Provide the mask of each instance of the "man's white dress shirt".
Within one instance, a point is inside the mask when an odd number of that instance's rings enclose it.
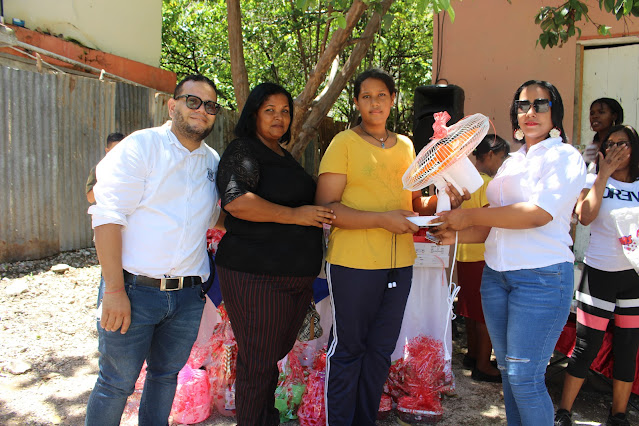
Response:
[[[96,204],[89,208],[93,227],[111,223],[122,225],[122,258],[123,268],[133,274],[155,278],[189,276],[200,276],[204,280],[208,277],[210,269],[206,249],[206,231],[215,224],[219,214],[218,195],[215,181],[219,160],[217,152],[202,142],[199,148],[191,152],[181,144],[171,130],[169,122],[160,127],[145,129],[133,133],[117,145],[96,167],[97,183],[94,188]]]

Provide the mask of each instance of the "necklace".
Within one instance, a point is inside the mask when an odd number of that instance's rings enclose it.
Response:
[[[378,138],[374,136],[367,131],[366,130],[362,124],[359,124],[360,128],[364,133],[373,138],[381,143],[381,147],[385,150],[385,142],[389,139],[390,135],[387,129],[385,129],[386,133],[386,137]]]

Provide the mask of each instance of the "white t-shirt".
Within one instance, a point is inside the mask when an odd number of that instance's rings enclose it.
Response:
[[[623,252],[622,246],[618,239],[615,222],[610,213],[614,209],[639,206],[639,181],[628,183],[609,178],[607,182],[598,216],[593,221],[590,226],[591,237],[590,242],[585,254],[584,263],[596,269],[611,272],[633,269]],[[588,174],[585,188],[592,188],[597,175]]]
[[[485,262],[491,268],[497,271],[507,271],[538,268],[564,262],[574,262],[574,256],[570,248],[572,240],[569,234],[572,212],[579,194],[584,187],[586,176],[586,166],[579,151],[570,145],[563,143],[561,138],[550,138],[533,145],[527,153],[525,144],[518,152],[511,153],[487,187],[487,197],[491,207],[505,206],[521,202],[530,202],[545,210],[552,216],[552,220],[544,226],[528,229],[506,229],[493,227],[486,241]]]

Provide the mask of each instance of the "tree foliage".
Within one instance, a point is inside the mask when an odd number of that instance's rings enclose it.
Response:
[[[543,6],[535,17],[535,23],[539,25],[542,31],[536,43],[544,48],[563,45],[568,39],[576,35],[581,35],[581,29],[575,25],[582,21],[589,22],[596,26],[597,30],[600,35],[610,35],[610,31],[611,27],[593,21],[589,14],[589,9],[585,2],[578,0],[569,0],[557,7]],[[614,15],[617,20],[625,19],[630,16],[639,17],[639,0],[598,0],[599,8]]]
[[[351,0],[314,1],[310,0],[276,0],[269,2],[257,0],[241,0],[244,59],[251,87],[265,80],[280,83],[296,96],[304,93],[306,108],[300,103],[297,112],[304,115],[316,106],[334,79],[328,78],[317,69],[318,65],[334,65],[339,74],[347,65],[353,69],[344,79],[344,86],[332,89],[338,96],[325,113],[340,121],[354,120],[355,115],[352,103],[352,88],[349,83],[352,73],[373,66],[383,67],[397,78],[400,91],[392,120],[397,131],[406,132],[411,129],[412,92],[416,86],[429,83],[432,52],[432,8],[426,7],[427,1],[400,2],[386,1],[373,1],[359,2],[360,14],[355,20],[352,15],[348,32],[348,12],[353,13]],[[239,83],[231,68],[226,2],[211,0],[163,0],[163,38],[162,67],[177,73],[179,78],[191,73],[201,73],[214,79],[220,90],[220,102],[228,108],[235,109],[240,102],[233,95],[233,87]],[[357,43],[366,45],[361,63],[346,65]],[[376,13],[382,18],[379,27],[368,40],[363,39],[367,26]],[[343,38],[343,43],[330,45],[336,33]],[[442,0],[438,7],[442,9],[450,8],[450,1]],[[314,91],[307,88],[309,81],[318,86]],[[335,56],[327,55],[327,49],[335,49]],[[388,12],[384,8],[392,6]]]
[[[412,92],[416,86],[430,83],[432,56],[432,13],[446,12],[453,21],[455,13],[450,0],[272,0],[268,2],[253,0],[163,0],[163,38],[162,67],[177,73],[179,77],[192,73],[200,73],[213,78],[218,86],[220,103],[231,109],[243,104],[247,90],[232,90],[271,80],[282,85],[295,95],[295,116],[291,126],[292,140],[286,148],[299,158],[325,116],[331,115],[341,120],[353,121],[352,89],[348,84],[355,72],[372,66],[380,66],[395,76],[399,89],[398,101],[391,118],[392,129],[401,132],[409,132],[411,127]],[[581,31],[575,24],[583,20],[595,24],[600,34],[609,34],[610,28],[592,21],[586,3],[579,0],[569,0],[556,7],[544,6],[534,18],[542,31],[537,41],[543,48],[560,45]],[[599,7],[621,19],[631,15],[639,16],[639,0],[599,0]],[[231,70],[231,56],[236,67],[243,64],[247,73]],[[228,22],[234,22],[233,30],[230,43]],[[242,15],[232,15],[230,11],[239,9]]]

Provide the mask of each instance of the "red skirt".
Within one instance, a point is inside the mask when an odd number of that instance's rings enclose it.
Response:
[[[459,262],[458,260],[457,265],[458,284],[460,287],[456,309],[457,314],[467,318],[469,318],[478,322],[485,323],[480,292],[481,282],[483,271],[485,265],[485,261],[467,262]]]

